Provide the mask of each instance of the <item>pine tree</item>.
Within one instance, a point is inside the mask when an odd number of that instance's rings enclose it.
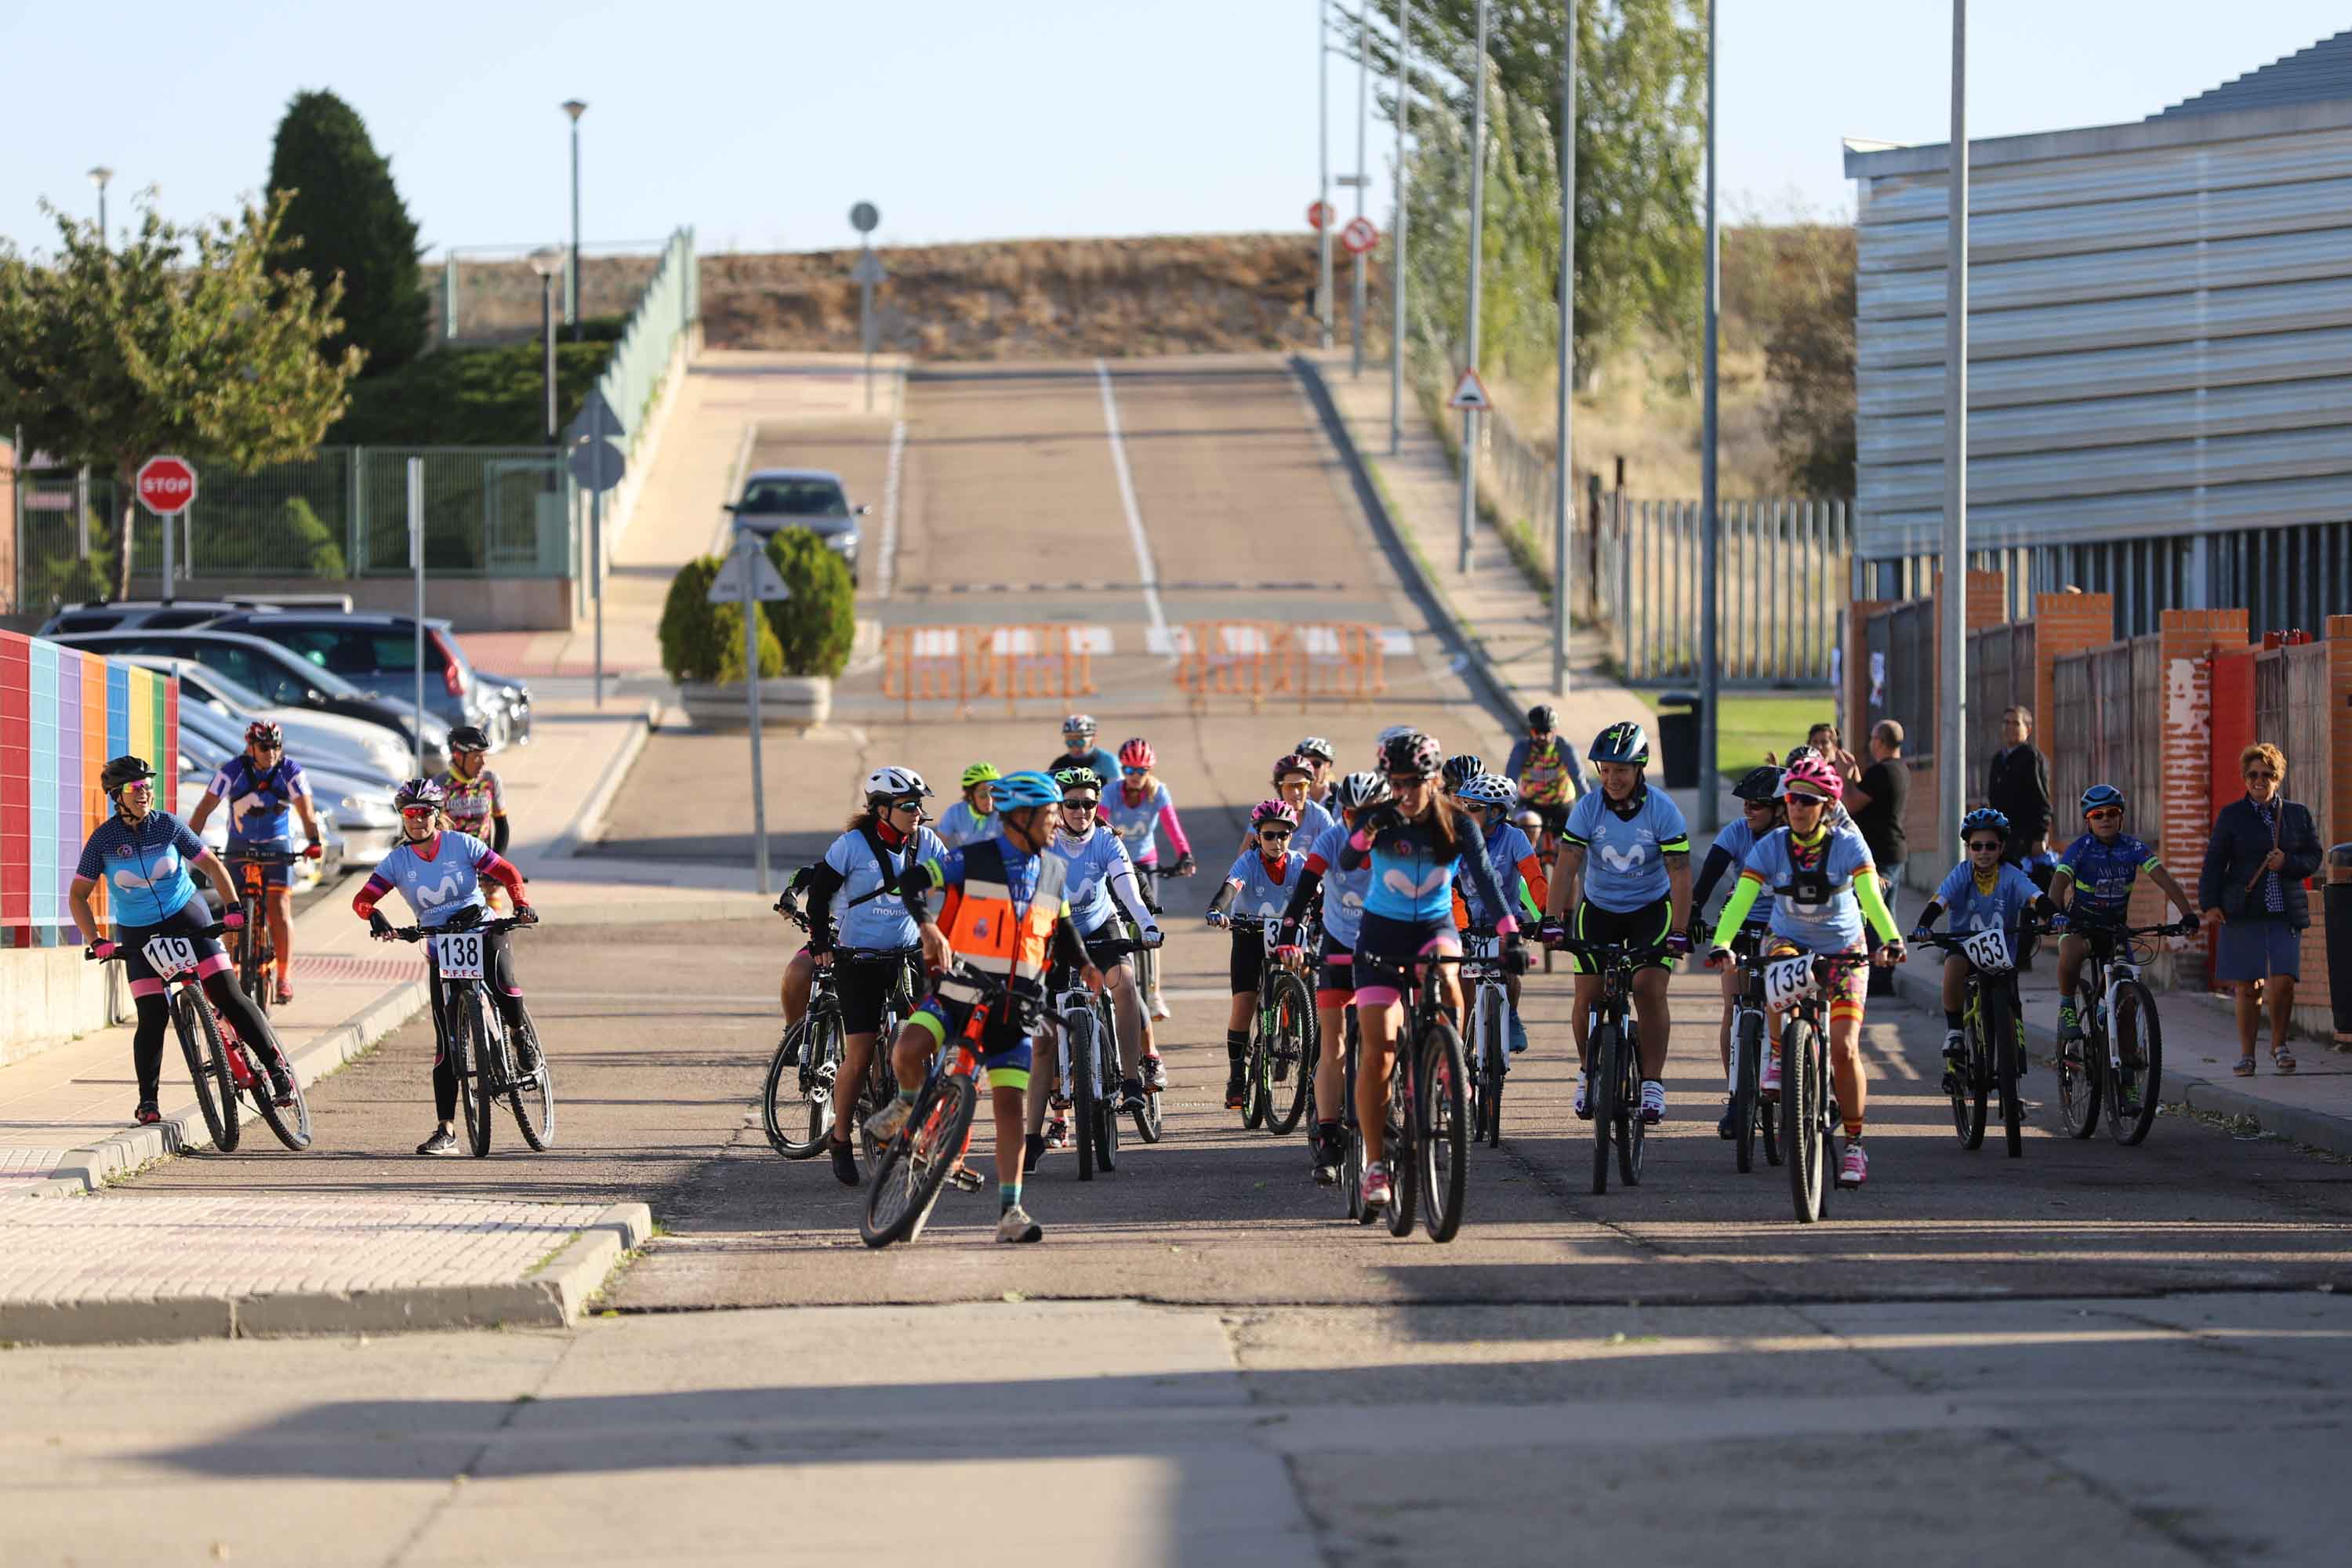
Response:
[[[272,256],[273,271],[306,270],[321,284],[341,278],[343,331],[324,346],[331,361],[354,344],[365,353],[365,374],[381,375],[421,353],[427,333],[427,304],[418,263],[417,229],[394,184],[387,159],[374,148],[361,116],[335,94],[324,90],[299,92],[291,100],[276,133],[268,190],[289,193],[279,251]]]

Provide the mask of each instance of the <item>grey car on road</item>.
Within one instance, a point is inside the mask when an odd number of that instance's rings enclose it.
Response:
[[[740,498],[727,508],[737,528],[768,537],[786,528],[805,528],[847,565],[854,586],[859,582],[860,520],[870,512],[869,505],[849,503],[840,476],[830,471],[795,468],[763,468],[746,475]]]

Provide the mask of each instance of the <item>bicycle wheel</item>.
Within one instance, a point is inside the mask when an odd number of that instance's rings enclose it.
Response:
[[[1949,1096],[1956,1131],[1963,1148],[1973,1151],[1981,1147],[1987,1126],[1990,1086],[1992,1080],[1991,1052],[1984,1025],[1982,994],[1965,1016],[1963,1037],[1965,1058],[1955,1088]]]
[[[173,992],[172,1008],[174,1024],[205,1125],[215,1149],[223,1152],[235,1152],[240,1138],[239,1115],[233,1079],[229,1075],[216,1022],[195,987],[184,984]]]
[[[831,1090],[841,1062],[818,1033],[816,1014],[812,1013],[780,1040],[771,1060],[761,1093],[762,1131],[774,1152],[790,1161],[810,1158],[823,1147],[828,1129]],[[796,1035],[803,1049],[799,1064],[785,1063],[786,1047]]]
[[[489,1153],[495,1102],[489,1089],[492,1058],[487,1000],[479,985],[468,983],[463,986],[455,1009],[457,1030],[461,1044],[455,1059],[462,1113],[474,1157],[484,1158]]]
[[[1416,1212],[1419,1164],[1415,1133],[1414,1082],[1416,1072],[1411,1048],[1401,1038],[1391,1050],[1387,1137],[1384,1152],[1390,1171],[1392,1198],[1388,1217],[1390,1234],[1400,1238],[1411,1235]]]
[[[1097,1158],[1097,1111],[1101,1090],[1096,1080],[1098,1064],[1095,1018],[1088,1009],[1063,1018],[1061,1022],[1069,1037],[1066,1042],[1070,1082],[1065,1086],[1072,1100],[1071,1115],[1080,1182],[1092,1181]]]
[[[1800,1223],[1813,1223],[1823,1215],[1827,1156],[1823,1110],[1824,1088],[1814,1051],[1813,1026],[1808,1019],[1791,1018],[1783,1027],[1781,1106],[1783,1146],[1787,1152],[1796,1215]]]
[[[1276,1030],[1272,1044],[1266,1127],[1276,1136],[1286,1136],[1297,1128],[1306,1110],[1312,1079],[1311,1063],[1317,1022],[1312,997],[1301,978],[1286,971],[1276,976],[1273,986]]]
[[[1481,1136],[1490,1147],[1499,1147],[1500,1110],[1507,1069],[1508,1044],[1508,1007],[1507,993],[1498,988],[1488,988],[1482,1001],[1479,1018],[1480,1041],[1479,1065],[1475,1086],[1477,1090],[1477,1121],[1473,1132],[1474,1142]]]
[[[258,1065],[257,1053],[248,1044],[244,1047],[253,1066],[254,1080],[253,1098],[264,1120],[285,1147],[297,1152],[307,1149],[312,1142],[312,1122],[303,1089],[289,1058],[284,1063],[292,1092],[289,1105],[278,1105],[268,1077]]]
[[[1361,1205],[1361,1181],[1365,1166],[1364,1146],[1355,1107],[1360,1041],[1353,1005],[1347,1011],[1347,1026],[1343,1047],[1343,1081],[1342,1135],[1345,1141],[1342,1176],[1348,1216],[1367,1225],[1372,1217]]]
[[[1462,1223],[1466,1193],[1466,1151],[1475,1135],[1466,1113],[1465,1068],[1460,1037],[1451,1023],[1441,1017],[1422,1037],[1420,1070],[1416,1074],[1416,1141],[1419,1148],[1424,1229],[1434,1243],[1453,1240]]]
[[[1639,1185],[1644,1151],[1646,1125],[1640,1112],[1641,1076],[1638,1043],[1638,1018],[1633,1018],[1619,1035],[1619,1078],[1613,1091],[1617,1119],[1615,1137],[1619,1173],[1623,1185]]]
[[[2018,1080],[2020,1044],[2016,1024],[2002,988],[1995,984],[1985,987],[1979,1001],[1981,1025],[1992,1053],[1996,1085],[2001,1110],[2007,1152],[2011,1159],[2022,1157],[2022,1100]]]
[[[1591,1111],[1594,1137],[1592,1190],[1595,1195],[1606,1194],[1609,1184],[1612,1153],[1611,1146],[1616,1107],[1613,1102],[1622,1073],[1619,1059],[1622,1045],[1621,1025],[1612,1016],[1593,1029],[1590,1037],[1590,1058],[1585,1078],[1587,1109]]]
[[[2104,1042],[2093,1037],[2091,991],[2087,984],[2078,984],[2075,996],[2076,1019],[2083,1032],[2072,1045],[2063,1042],[2058,1048],[2056,1072],[2063,1121],[2074,1139],[2087,1139],[2096,1131],[2105,1100],[2106,1060]]]
[[[880,1147],[861,1219],[860,1236],[867,1246],[877,1248],[918,1238],[947,1178],[961,1156],[974,1114],[977,1095],[972,1079],[959,1073],[937,1077],[919,1098],[907,1131]]]
[[[1734,1044],[1737,1068],[1731,1111],[1736,1130],[1735,1145],[1736,1168],[1744,1173],[1751,1172],[1759,1118],[1762,1054],[1768,1047],[1762,1016],[1743,1009],[1735,1014]]]
[[[2109,1110],[2109,1124],[2114,1140],[2124,1146],[2137,1146],[2147,1137],[2160,1105],[2162,1047],[2160,1023],[2153,996],[2143,984],[2133,979],[2119,989],[2115,1014],[2110,1022],[2119,1063],[2111,1080],[2114,1100]]]
[[[509,1089],[507,1102],[525,1142],[534,1151],[544,1152],[553,1141],[557,1105],[552,1086],[551,1063],[525,1010],[522,1024],[539,1047],[539,1064],[530,1089],[518,1080]],[[512,1030],[507,1032],[507,1058],[519,1066],[521,1053]]]

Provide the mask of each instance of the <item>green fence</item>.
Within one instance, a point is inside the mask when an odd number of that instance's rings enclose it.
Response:
[[[698,313],[698,281],[692,229],[681,227],[669,237],[657,268],[640,297],[597,387],[628,429],[621,445],[633,455],[645,423],[644,416],[661,389],[681,336],[688,331]]]

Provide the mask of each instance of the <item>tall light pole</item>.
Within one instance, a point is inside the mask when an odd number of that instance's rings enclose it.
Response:
[[[1967,532],[1967,304],[1969,152],[1966,108],[1966,0],[1951,0],[1950,143],[1948,169],[1947,330],[1946,333],[1943,566],[1939,648],[1938,828],[1937,839],[1941,852],[1958,858],[1958,825],[1967,799],[1966,624]]]
[[[1354,171],[1356,198],[1354,216],[1363,217],[1368,183],[1366,150],[1369,60],[1369,24],[1363,8],[1370,0],[1360,0],[1356,38],[1359,70],[1359,117],[1357,152]],[[1366,258],[1360,252],[1354,258],[1352,307],[1352,376],[1360,377],[1363,362],[1362,340],[1367,301]]]
[[[579,341],[583,331],[580,310],[581,284],[580,149],[578,123],[587,106],[583,100],[568,100],[560,106],[571,121],[571,201],[572,237],[569,270],[564,288],[564,322],[572,328],[573,341]]]
[[[1480,351],[1479,336],[1483,233],[1483,198],[1486,140],[1486,91],[1487,69],[1487,0],[1476,0],[1476,56],[1474,89],[1474,124],[1470,166],[1471,192],[1465,351],[1467,366],[1475,369]],[[1463,412],[1462,460],[1457,572],[1465,575],[1470,571],[1475,515],[1477,413],[1466,407]]]
[[[1717,199],[1717,3],[1707,5],[1706,108],[1705,155],[1705,216],[1701,568],[1699,647],[1701,701],[1699,730],[1698,807],[1702,830],[1712,835],[1719,826],[1717,755],[1720,688],[1717,646],[1719,598],[1719,520],[1717,486],[1719,240]]]
[[[1564,696],[1568,690],[1568,646],[1570,636],[1568,582],[1570,495],[1573,486],[1571,386],[1575,362],[1573,341],[1574,212],[1576,184],[1576,110],[1577,0],[1568,0],[1562,48],[1560,189],[1561,256],[1559,291],[1559,328],[1557,405],[1559,469],[1555,498],[1551,689]]]
[[[110,167],[101,165],[92,167],[88,173],[98,190],[98,213],[100,234],[102,246],[107,243],[107,185],[115,173]]]
[[[556,339],[555,331],[555,283],[565,267],[566,254],[559,244],[532,250],[527,260],[542,283],[542,324],[544,385],[544,439],[551,453],[559,444]],[[551,467],[548,489],[554,489],[555,476]]]
[[[1331,216],[1328,111],[1328,0],[1318,0],[1318,98],[1319,200],[1322,221],[1318,227],[1318,308],[1321,349],[1328,351],[1333,343]]]
[[[1411,0],[1400,0],[1395,107],[1395,148],[1394,163],[1395,205],[1392,262],[1393,326],[1391,355],[1391,402],[1389,452],[1393,457],[1401,452],[1402,389],[1407,324],[1406,300],[1407,172],[1405,163],[1405,144],[1408,110],[1408,61],[1410,50]]]

